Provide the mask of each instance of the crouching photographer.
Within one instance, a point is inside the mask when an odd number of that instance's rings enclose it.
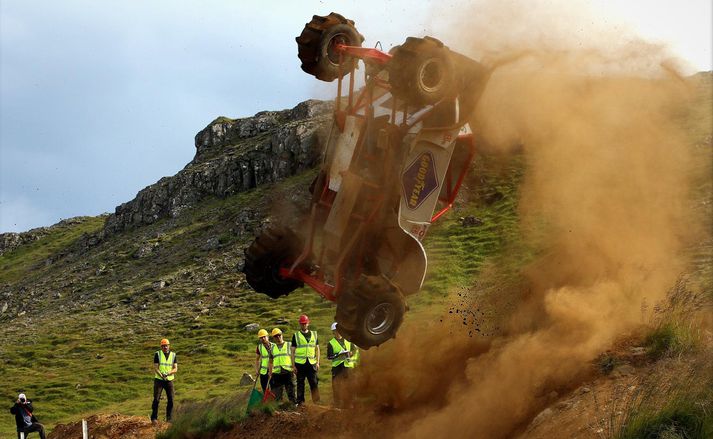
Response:
[[[10,410],[10,413],[15,415],[15,420],[17,428],[18,439],[22,438],[20,433],[24,433],[24,437],[27,438],[29,433],[37,431],[41,439],[46,439],[44,426],[38,422],[36,417],[32,414],[33,410],[32,402],[26,398],[26,394],[20,393],[16,402]]]

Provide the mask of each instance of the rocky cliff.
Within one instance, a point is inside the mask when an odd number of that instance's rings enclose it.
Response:
[[[18,233],[13,232],[3,233],[0,234],[0,256],[6,253],[10,252],[19,247],[38,240],[47,234],[47,228],[43,227],[32,229],[26,232]]]
[[[138,226],[154,223],[159,219],[178,216],[184,209],[192,207],[205,198],[213,196],[221,198],[268,183],[275,182],[310,168],[316,164],[320,155],[322,139],[331,116],[332,103],[308,99],[290,110],[261,112],[252,117],[240,119],[217,118],[195,136],[196,155],[188,165],[174,176],[163,178],[156,183],[141,190],[134,199],[119,206],[106,222],[105,232],[111,234]]]

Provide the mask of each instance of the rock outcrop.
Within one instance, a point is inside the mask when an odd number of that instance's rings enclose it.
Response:
[[[49,234],[53,229],[61,227],[81,223],[89,217],[73,217],[75,218],[64,219],[53,225],[48,227],[38,227],[25,232],[18,233],[12,232],[4,233],[0,233],[0,256],[7,253],[11,252],[19,247],[29,244],[42,238]]]
[[[6,253],[8,253],[21,246],[30,243],[39,239],[46,234],[46,229],[43,227],[34,229],[27,232],[20,233],[10,232],[0,234],[0,256]]]
[[[331,116],[332,103],[308,99],[290,110],[261,112],[252,117],[236,120],[220,117],[212,122],[195,136],[196,155],[190,163],[173,177],[164,177],[156,183],[141,190],[134,199],[119,206],[106,222],[105,232],[109,234],[139,226],[153,223],[163,218],[177,217],[183,210],[192,207],[207,197],[214,196],[223,198],[264,184],[278,181],[313,167],[320,157],[321,141]]]

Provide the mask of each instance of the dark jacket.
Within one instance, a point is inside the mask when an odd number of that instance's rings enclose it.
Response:
[[[33,407],[31,401],[28,399],[26,404],[21,404],[15,403],[10,409],[10,413],[15,415],[15,421],[18,432],[26,427],[26,425],[23,418],[23,414],[26,414],[25,409],[28,411],[31,418],[31,422],[38,422],[36,418],[32,413],[33,411]]]

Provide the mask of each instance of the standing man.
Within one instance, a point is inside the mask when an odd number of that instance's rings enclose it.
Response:
[[[305,402],[304,392],[305,388],[304,380],[306,378],[309,384],[313,403],[318,403],[320,399],[318,387],[318,376],[320,352],[317,335],[317,331],[309,331],[309,324],[310,322],[308,316],[303,314],[299,318],[300,330],[293,335],[292,342],[292,359],[296,369],[297,383],[297,391],[296,404],[299,405]]]
[[[271,333],[275,341],[272,345],[272,354],[270,358],[269,368],[268,374],[271,375],[270,386],[274,392],[276,401],[280,401],[282,396],[283,386],[287,391],[287,398],[292,404],[295,401],[292,377],[294,371],[290,353],[291,342],[284,342],[282,331],[278,328],[274,328]]]
[[[33,408],[31,400],[27,400],[25,393],[20,393],[16,402],[10,409],[10,413],[15,415],[15,419],[17,430],[17,437],[20,439],[20,434],[24,433],[26,439],[29,433],[37,431],[41,439],[45,439],[46,437],[43,425],[37,421],[37,419],[33,414]]]
[[[334,336],[329,342],[328,347],[327,357],[332,363],[332,378],[333,398],[336,407],[347,407],[351,405],[351,398],[347,393],[346,384],[349,377],[349,369],[353,368],[354,364],[352,360],[352,344],[348,340],[344,339],[337,329],[337,323],[335,322],[330,326]]]
[[[269,362],[272,356],[273,344],[269,340],[267,331],[264,329],[260,329],[257,334],[259,342],[256,348],[256,377],[259,377],[261,386],[264,394],[266,390],[269,380]]]
[[[158,418],[158,409],[161,393],[165,390],[167,399],[166,412],[166,421],[170,422],[172,417],[174,390],[173,382],[177,368],[177,360],[175,352],[170,351],[170,344],[168,339],[162,339],[160,343],[161,349],[154,354],[154,371],[155,369],[153,398],[151,419],[152,423],[156,423]]]

